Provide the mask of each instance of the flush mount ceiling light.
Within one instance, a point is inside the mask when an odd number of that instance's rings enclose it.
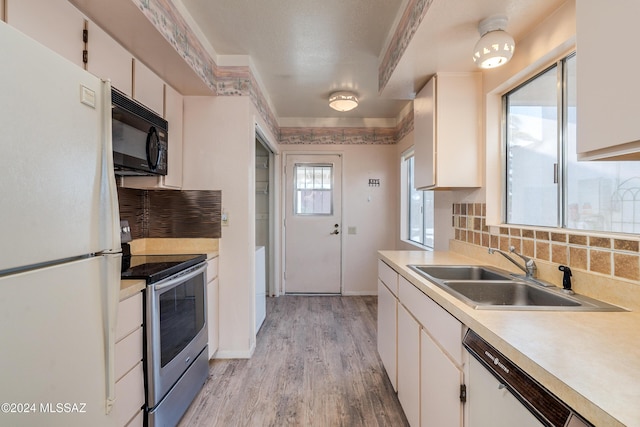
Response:
[[[473,60],[478,67],[485,69],[498,67],[507,63],[513,55],[515,44],[513,37],[505,31],[508,19],[504,16],[495,16],[484,19],[479,23],[478,30],[481,36],[474,49]]]
[[[346,91],[339,91],[331,94],[329,98],[329,106],[335,110],[342,112],[350,111],[358,106],[358,99],[355,93],[350,92]]]

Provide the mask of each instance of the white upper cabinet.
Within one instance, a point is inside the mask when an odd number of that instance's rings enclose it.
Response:
[[[127,95],[132,97],[132,55],[102,29],[92,22],[88,22],[88,55],[87,70],[98,77],[111,80],[111,85]]]
[[[427,190],[432,189],[472,188],[481,186],[480,108],[481,104],[481,73],[442,73],[433,77],[414,99],[414,129],[415,163],[414,177],[416,188]]]
[[[632,160],[640,160],[640,105],[637,101],[640,97],[640,87],[637,76],[640,65],[640,57],[636,54],[635,44],[640,36],[640,28],[637,21],[640,14],[640,3],[636,0],[621,0],[612,2],[590,1],[576,1],[577,49],[577,150],[580,159],[592,159],[613,158],[617,156]]]
[[[7,23],[81,67],[83,66],[83,52],[84,48],[83,33],[85,18],[83,14],[66,0],[5,0],[6,12],[5,18]]]
[[[140,61],[136,59],[134,62],[133,73],[134,77],[133,82],[133,98],[155,112],[160,116],[164,116],[164,81]]]
[[[173,188],[178,189],[182,187],[183,159],[183,96],[170,86],[166,84],[165,105],[165,118],[168,122],[168,142],[169,146],[168,151],[168,174],[162,178],[162,187]]]

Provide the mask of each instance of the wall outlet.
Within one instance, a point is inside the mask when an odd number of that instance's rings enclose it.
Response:
[[[224,209],[221,214],[221,225],[224,226],[228,226],[229,224],[229,218],[228,211],[227,213]]]

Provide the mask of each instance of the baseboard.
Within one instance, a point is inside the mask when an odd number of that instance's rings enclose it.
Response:
[[[370,290],[366,291],[344,291],[341,296],[377,296],[377,290]]]
[[[250,359],[254,352],[257,344],[253,341],[251,348],[247,350],[243,351],[233,350],[217,350],[214,355],[212,359]]]

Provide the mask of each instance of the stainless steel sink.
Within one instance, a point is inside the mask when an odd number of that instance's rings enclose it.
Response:
[[[447,292],[475,309],[502,310],[542,310],[565,311],[626,311],[621,308],[607,303],[583,296],[566,294],[559,288],[537,280],[531,281],[512,275],[508,272],[491,267],[479,266],[410,265],[408,266]]]
[[[484,266],[466,266],[462,265],[458,266],[445,266],[441,265],[425,266],[419,266],[415,265],[414,269],[424,274],[440,280],[509,280],[512,278],[509,273],[502,273]]]

